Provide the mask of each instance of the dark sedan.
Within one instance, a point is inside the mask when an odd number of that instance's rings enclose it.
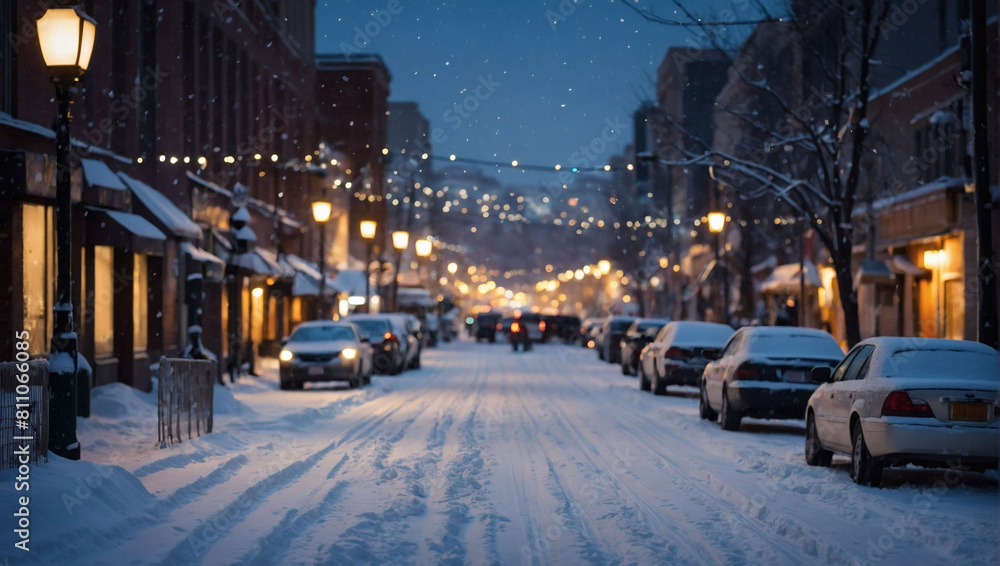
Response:
[[[623,375],[636,375],[640,351],[652,341],[657,334],[670,320],[665,319],[646,318],[636,320],[628,329],[620,341],[621,359],[621,369]]]

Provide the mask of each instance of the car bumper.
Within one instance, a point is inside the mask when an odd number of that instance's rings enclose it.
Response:
[[[998,426],[962,426],[917,424],[912,422],[917,419],[907,419],[908,422],[891,422],[885,418],[864,420],[862,424],[865,442],[873,456],[900,454],[912,455],[918,459],[974,463],[971,461],[992,460],[995,465],[998,456]]]
[[[696,366],[690,366],[667,364],[664,367],[665,373],[663,380],[666,384],[673,385],[687,385],[698,386],[700,377],[702,376],[704,369],[704,365]]]
[[[282,365],[280,369],[280,378],[282,382],[327,381],[347,381],[357,378],[359,360],[348,360],[341,359],[327,363]]]
[[[730,403],[734,410],[756,418],[797,419],[802,419],[809,399],[818,386],[810,384],[793,384],[778,382],[746,382],[729,382],[727,389]]]

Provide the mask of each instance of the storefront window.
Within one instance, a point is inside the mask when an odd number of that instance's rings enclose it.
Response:
[[[113,356],[114,350],[114,249],[108,246],[94,246],[94,314],[94,352],[97,357]]]
[[[54,218],[52,207],[26,204],[22,208],[22,218],[23,266],[22,271],[23,293],[23,330],[29,331],[31,338],[29,352],[34,355],[46,352],[52,335],[56,273],[55,268],[55,253],[53,231]]]
[[[148,341],[148,281],[147,256],[135,253],[133,265],[133,344],[135,350],[146,350]]]

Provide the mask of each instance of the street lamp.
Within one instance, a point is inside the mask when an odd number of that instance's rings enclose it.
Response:
[[[394,274],[392,294],[393,300],[393,311],[398,311],[398,292],[400,267],[403,251],[407,248],[409,236],[409,233],[405,231],[393,231],[392,236],[393,247],[397,251],[397,255]]]
[[[325,262],[325,247],[326,226],[332,212],[332,202],[321,200],[312,203],[312,208],[314,219],[320,226],[319,245],[319,270],[320,274],[319,291],[319,296],[317,302],[317,320],[321,320],[325,319],[329,316],[325,307],[326,299],[325,293],[326,287]]]
[[[370,290],[370,266],[372,259],[372,255],[374,240],[376,234],[377,224],[375,221],[366,220],[360,222],[360,233],[362,237],[367,243],[367,247],[365,267],[365,306],[366,312],[371,313],[370,304],[371,297]]]
[[[458,267],[457,263],[453,262],[452,262],[447,265],[447,270],[450,274],[454,275],[458,272]]]
[[[598,269],[602,275],[608,275],[610,272],[611,265],[609,260],[600,260],[598,263]]]
[[[426,258],[431,255],[433,245],[431,241],[426,239],[420,239],[415,242],[415,252],[418,257]]]
[[[715,268],[722,270],[723,286],[723,305],[721,319],[724,324],[728,324],[729,289],[728,282],[728,273],[723,267],[720,262],[720,235],[724,228],[726,221],[726,215],[722,212],[709,212],[708,217],[709,231],[714,234]]]
[[[49,9],[37,22],[37,30],[43,57],[56,89],[58,108],[56,124],[56,223],[57,245],[57,301],[54,307],[54,324],[50,350],[50,385],[49,450],[60,456],[75,460],[80,459],[80,447],[76,437],[78,346],[77,338],[74,330],[71,281],[72,261],[72,245],[70,145],[69,129],[71,96],[70,89],[88,67],[95,39],[96,23],[78,7]]]

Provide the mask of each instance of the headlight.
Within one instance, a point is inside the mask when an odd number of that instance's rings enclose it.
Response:
[[[348,348],[342,351],[342,356],[346,359],[353,359],[357,356],[357,352],[354,348]]]
[[[279,356],[280,361],[287,362],[292,360],[293,356],[292,352],[284,349],[280,351]]]

